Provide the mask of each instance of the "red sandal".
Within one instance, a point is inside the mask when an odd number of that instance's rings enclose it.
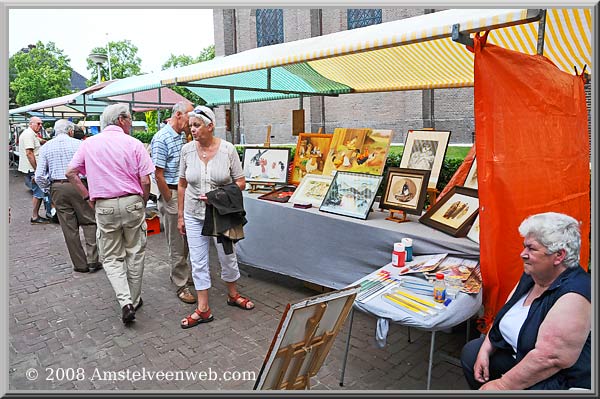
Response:
[[[187,324],[180,324],[181,328],[185,329],[193,327],[201,323],[205,323],[210,322],[214,320],[214,318],[210,311],[210,308],[203,312],[196,308],[194,312],[199,316],[199,319],[192,318],[192,314],[186,317]]]
[[[245,310],[250,310],[254,308],[254,303],[252,307],[248,308],[247,305],[250,300],[249,298],[242,297],[238,292],[234,297],[230,297],[228,296],[227,304],[231,306],[235,306],[241,308]],[[241,297],[241,301],[239,303],[238,301]]]

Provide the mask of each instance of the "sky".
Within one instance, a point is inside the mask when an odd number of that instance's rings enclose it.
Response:
[[[107,45],[108,41],[130,40],[138,49],[137,56],[142,59],[141,67],[142,73],[158,72],[171,54],[197,56],[206,47],[214,43],[212,9],[23,9],[9,9],[9,55],[13,54],[29,44],[34,44],[38,41],[45,43],[52,41],[71,59],[70,66],[86,78],[90,78],[90,73],[87,69],[87,58],[93,48]]]

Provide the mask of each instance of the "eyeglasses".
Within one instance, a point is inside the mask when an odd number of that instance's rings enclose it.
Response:
[[[122,114],[119,116],[125,119],[131,119],[131,116],[130,115]]]
[[[212,118],[205,113],[205,112],[200,109],[195,109],[192,111],[196,114],[197,114],[201,115],[205,117],[212,123],[214,123],[213,122]]]

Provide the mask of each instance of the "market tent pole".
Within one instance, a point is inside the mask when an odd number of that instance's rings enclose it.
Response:
[[[539,55],[543,55],[544,45],[545,34],[546,18],[546,10],[544,9],[542,10],[541,11],[541,17],[539,21],[538,33],[537,54]]]

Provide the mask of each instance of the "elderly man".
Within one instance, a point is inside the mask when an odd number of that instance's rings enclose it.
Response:
[[[37,159],[39,155],[39,150],[42,144],[43,144],[37,134],[42,130],[42,122],[40,118],[36,117],[32,117],[29,123],[29,127],[23,131],[19,137],[19,163],[18,170],[25,174],[26,185],[31,188],[33,195],[32,204],[33,202],[33,208],[31,220],[31,224],[45,224],[50,223],[50,219],[52,218],[51,203],[49,196],[36,184],[34,175],[37,165]],[[46,210],[46,218],[39,216],[39,210],[43,199]]]
[[[178,203],[177,188],[181,148],[186,142],[185,130],[189,129],[188,122],[188,112],[193,110],[192,104],[185,102],[178,102],[173,106],[172,115],[167,124],[154,135],[151,144],[152,159],[156,168],[155,178],[160,194],[157,205],[161,216],[166,235],[171,266],[170,278],[177,288],[177,295],[180,300],[186,303],[195,303],[194,289],[189,287],[193,284],[191,273],[191,267],[188,261],[188,246],[186,237],[180,234],[178,228]]]
[[[132,120],[127,104],[118,103],[106,107],[101,117],[102,132],[83,141],[70,163],[66,174],[68,179],[76,186],[82,198],[87,201],[95,210],[98,233],[98,247],[107,274],[122,310],[122,322],[128,324],[135,319],[135,312],[142,304],[141,291],[146,241],[145,205],[148,199],[151,184],[150,177],[155,168],[146,149],[141,142],[129,135],[132,127]],[[87,174],[89,192],[79,177],[79,173]]]
[[[58,218],[75,272],[93,272],[102,268],[102,264],[98,262],[98,254],[96,242],[96,225],[94,212],[81,197],[74,186],[67,180],[65,174],[67,167],[80,145],[80,141],[72,138],[74,131],[74,124],[68,120],[60,119],[54,125],[55,138],[46,143],[40,150],[35,176],[35,180],[40,188],[45,191],[49,189],[56,209]],[[87,256],[82,247],[79,231],[80,225],[83,229],[87,251]]]

